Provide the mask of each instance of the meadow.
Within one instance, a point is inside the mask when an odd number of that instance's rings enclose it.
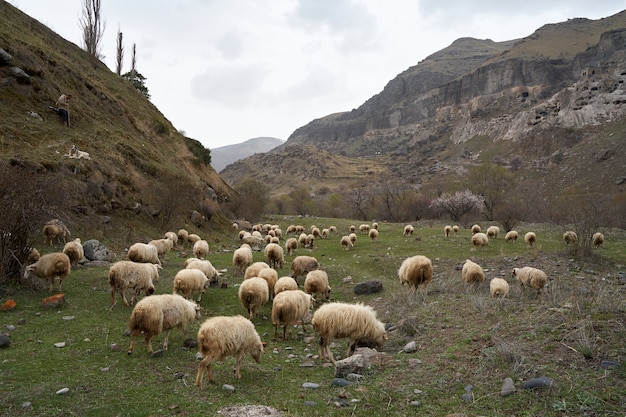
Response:
[[[11,297],[18,303],[13,311],[0,312],[0,330],[11,334],[11,346],[0,350],[0,415],[22,416],[186,416],[215,415],[226,406],[262,404],[280,410],[284,416],[387,416],[464,414],[468,416],[622,416],[626,407],[626,231],[614,229],[605,230],[606,243],[587,259],[576,258],[561,240],[562,229],[552,225],[521,224],[517,229],[521,235],[530,230],[537,232],[538,243],[531,249],[522,240],[506,244],[502,234],[485,248],[472,251],[469,230],[463,227],[457,236],[443,237],[443,222],[417,222],[413,236],[402,237],[403,224],[380,223],[377,242],[360,233],[353,250],[343,251],[338,240],[356,222],[344,219],[274,217],[263,220],[285,230],[290,223],[323,228],[334,224],[339,231],[310,249],[298,248],[296,255],[314,255],[330,277],[331,301],[361,302],[374,306],[380,320],[394,326],[383,349],[384,355],[366,371],[362,380],[345,387],[331,385],[335,370],[319,360],[317,338],[309,325],[305,334],[295,327],[288,341],[272,340],[271,303],[262,307],[253,321],[267,347],[259,365],[248,356],[244,360],[239,381],[233,377],[234,358],[213,365],[216,384],[205,384],[200,391],[194,385],[198,362],[195,349],[183,347],[185,337],[194,338],[202,321],[210,316],[246,314],[236,295],[241,278],[232,267],[232,251],[240,245],[236,233],[199,234],[210,242],[209,260],[220,270],[223,287],[209,288],[201,300],[202,319],[189,327],[186,337],[178,328],[171,332],[169,350],[153,357],[146,352],[143,338],[138,339],[132,356],[126,353],[130,339],[125,333],[132,308],[119,301],[110,312],[111,296],[107,280],[108,266],[77,266],[63,285],[66,301],[60,308],[46,309],[39,304],[49,291],[10,287],[1,300]],[[431,258],[435,275],[427,292],[401,286],[396,272],[404,258],[418,254]],[[543,269],[549,276],[548,286],[541,296],[530,290],[522,292],[510,274],[512,267],[533,266]],[[172,279],[190,252],[189,247],[169,252],[155,292],[171,293]],[[475,287],[461,281],[460,265],[469,257],[485,268],[487,281]],[[488,284],[491,277],[504,277],[512,287],[509,299],[491,299]],[[382,281],[384,290],[371,296],[354,295],[354,284],[373,279]],[[553,386],[529,390],[521,388],[522,382],[541,375],[553,378]],[[508,377],[514,380],[517,392],[505,397],[499,395],[503,380]],[[340,339],[331,347],[336,358],[344,357],[348,341]],[[289,275],[292,256],[288,256],[279,276]],[[400,352],[412,340],[418,345],[415,353]],[[469,402],[461,398],[469,384],[473,386]],[[302,388],[304,382],[320,384],[318,389]],[[153,338],[153,346],[158,349],[164,337]],[[254,261],[264,260],[263,252],[254,252]],[[234,386],[234,391],[223,390],[224,383]],[[63,388],[68,388],[67,394],[56,394]]]

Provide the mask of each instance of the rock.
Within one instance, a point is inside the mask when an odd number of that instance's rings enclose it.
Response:
[[[195,356],[195,360],[202,360],[204,357],[202,353],[200,352],[196,352]]]
[[[616,362],[608,360],[602,360],[600,365],[601,369],[610,369],[617,368],[621,365],[617,362]]]
[[[6,326],[7,330],[12,331],[13,331],[17,328],[13,325],[8,325]]]
[[[413,353],[417,351],[417,346],[416,341],[411,341],[405,345],[402,351],[406,353]]]
[[[186,338],[183,343],[183,346],[186,348],[196,348],[198,345],[197,339],[195,338]]]
[[[66,346],[66,343],[64,342],[58,342],[53,345],[58,348],[62,348]]]
[[[545,376],[539,376],[541,377],[531,379],[523,383],[522,386],[523,389],[531,389],[545,387],[551,387],[553,383],[553,379]]]
[[[319,384],[308,382],[306,382],[302,384],[302,388],[311,389],[317,389],[321,386]]]
[[[352,373],[361,374],[363,370],[369,368],[369,363],[362,354],[355,354],[345,359],[340,360],[336,361],[335,366],[335,377],[339,378],[343,378]]]
[[[101,367],[100,370],[102,372],[107,372],[111,369],[108,367]]]
[[[231,385],[227,384],[223,384],[225,385],[222,385],[222,390],[225,391],[229,392],[233,392],[235,391],[235,387]]]
[[[350,405],[350,403],[344,399],[342,398],[335,398],[332,400],[334,405],[338,408],[349,407]]]
[[[311,406],[317,406],[317,403],[313,401],[306,401],[305,400],[304,405]]]
[[[27,401],[27,402],[22,403],[21,407],[25,409],[30,408],[32,408],[32,403]]]
[[[64,294],[57,294],[46,298],[41,301],[41,306],[47,308],[55,308],[60,306],[64,304],[65,300],[65,298]]]
[[[151,358],[158,358],[163,357],[164,353],[164,350],[162,349],[158,349],[160,350],[153,351],[152,355],[151,353]]]
[[[14,66],[9,68],[9,72],[11,76],[12,76],[16,79],[19,84],[30,84],[31,82],[31,78],[23,69]]]
[[[9,311],[14,309],[16,305],[16,303],[13,299],[9,299],[0,307],[0,311]]]
[[[72,320],[76,317],[74,316],[63,316],[63,318],[62,319],[66,321]]]
[[[423,362],[419,359],[417,359],[411,358],[413,359],[409,359],[408,363],[408,367],[411,368],[413,368],[422,363]]]
[[[106,246],[97,240],[91,239],[83,243],[84,255],[88,260],[93,261],[110,261],[112,257],[110,252]]]
[[[11,340],[10,342],[10,337],[9,335],[4,333],[0,333],[0,348],[6,348],[10,346]]]
[[[354,279],[350,276],[346,276],[348,277],[344,277],[342,281],[345,284],[351,283],[353,280]]]
[[[57,391],[56,394],[59,395],[67,394],[69,392],[69,388],[65,387],[66,388],[63,388]]]
[[[365,295],[372,294],[380,292],[383,288],[383,283],[379,280],[372,280],[364,282],[354,285],[354,293],[358,295]]]
[[[341,378],[335,378],[331,381],[331,385],[336,386],[343,387],[348,386],[352,384],[351,382],[345,379]]]
[[[507,396],[513,394],[516,390],[512,379],[510,378],[505,378],[502,385],[500,393],[501,396]]]
[[[13,58],[9,53],[4,50],[5,49],[0,48],[0,65],[5,65],[9,63],[10,63]]]
[[[363,375],[354,373],[351,373],[347,375],[346,378],[348,381],[352,381],[356,382],[361,381],[364,377]]]
[[[408,404],[413,407],[417,407],[421,405],[421,403],[420,402],[415,400],[416,401],[412,401]]]
[[[111,344],[111,350],[114,352],[120,352],[122,349],[120,345],[116,343],[112,343],[114,344]]]

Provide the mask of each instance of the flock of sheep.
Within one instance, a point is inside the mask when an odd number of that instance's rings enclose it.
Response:
[[[258,308],[271,301],[275,340],[282,325],[282,340],[287,339],[287,330],[300,323],[305,331],[306,317],[313,311],[311,325],[320,337],[320,359],[336,363],[329,346],[335,338],[349,338],[348,357],[359,345],[381,348],[387,336],[384,324],[378,320],[372,307],[358,303],[328,302],[315,309],[318,299],[330,300],[329,277],[315,257],[300,255],[293,257],[290,276],[279,277],[277,270],[284,266],[286,252],[293,256],[298,247],[314,249],[316,239],[326,239],[338,230],[333,226],[322,230],[312,225],[308,234],[303,226],[290,225],[285,231],[289,236],[281,247],[283,233],[278,225],[258,224],[249,231],[239,231],[240,247],[233,252],[232,263],[234,271],[244,276],[237,297],[249,316],[218,316],[207,319],[200,327],[197,338],[199,351],[202,357],[196,378],[196,386],[201,389],[204,372],[212,383],[211,363],[233,355],[236,359],[235,377],[240,378],[241,361],[246,353],[259,362],[264,347],[252,321]],[[206,258],[209,253],[209,243],[198,236],[182,229],[177,232],[166,232],[163,238],[129,246],[127,259],[115,262],[109,269],[108,280],[111,290],[111,310],[116,304],[116,294],[120,294],[125,306],[134,305],[129,322],[131,339],[128,354],[132,353],[137,336],[144,334],[147,352],[152,353],[151,338],[165,332],[163,349],[167,350],[170,331],[177,327],[185,331],[187,325],[200,318],[199,303],[203,294],[212,283],[217,283],[220,273]],[[34,249],[24,274],[47,279],[53,292],[55,279],[59,280],[59,293],[63,281],[85,254],[79,238],[65,244],[63,251],[40,256]],[[404,259],[398,271],[399,282],[412,286],[415,291],[420,285],[426,290],[433,277],[433,266],[430,259],[421,254]],[[172,294],[154,295],[163,259],[173,249],[191,245],[194,257],[186,259],[173,280]],[[539,296],[547,281],[547,275],[539,269],[528,266],[512,269],[512,275],[522,287],[534,288]],[[480,283],[486,279],[481,265],[467,259],[461,270],[462,281],[469,283]],[[489,244],[489,239],[497,238],[500,231],[497,226],[490,226],[484,234],[477,224],[472,229],[472,250]],[[42,233],[46,243],[60,237],[65,241],[71,235],[61,221],[53,220],[45,225]],[[493,278],[490,282],[491,297],[509,297],[509,284],[504,278]],[[356,226],[350,226],[348,234],[340,238],[340,245],[346,250],[353,248],[357,239]],[[378,224],[361,224],[358,230],[368,235],[372,243],[378,239]],[[252,245],[264,245],[265,262],[253,262]],[[564,243],[570,244],[578,240],[574,232],[568,231],[563,234]],[[538,238],[534,232],[524,234],[524,241],[532,247]],[[458,226],[444,226],[445,238],[459,232]],[[593,245],[601,246],[605,240],[601,232],[593,236]],[[510,230],[505,237],[506,242],[517,240],[518,233]],[[402,236],[411,236],[414,231],[413,225],[405,225]],[[125,296],[128,289],[134,291],[129,302]],[[142,291],[146,296],[135,303]],[[297,280],[304,277],[302,285]]]

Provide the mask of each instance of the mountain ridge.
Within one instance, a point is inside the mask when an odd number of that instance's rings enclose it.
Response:
[[[272,137],[254,137],[239,143],[227,145],[219,147],[211,148],[211,165],[218,173],[228,165],[240,159],[248,157],[257,153],[265,153],[285,142],[285,140]]]

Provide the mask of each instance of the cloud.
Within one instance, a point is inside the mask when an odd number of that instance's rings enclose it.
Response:
[[[213,102],[232,107],[236,107],[240,106],[245,107],[252,104],[251,99],[260,89],[270,70],[263,64],[253,63],[255,64],[217,66],[209,67],[203,72],[192,77],[191,82],[191,87],[192,95],[196,98]]]
[[[330,70],[317,66],[308,70],[306,75],[297,82],[291,85],[286,89],[284,98],[289,101],[302,101],[311,100],[338,93],[344,90],[343,77],[333,74]]]
[[[231,60],[235,59],[241,56],[244,49],[243,41],[240,34],[231,31],[223,34],[215,43],[215,46],[219,51],[224,59]]]

